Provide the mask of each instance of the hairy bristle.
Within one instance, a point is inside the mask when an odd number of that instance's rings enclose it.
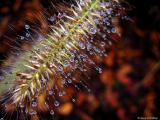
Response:
[[[13,71],[11,75],[5,75],[4,78],[5,80],[14,82],[14,85],[10,94],[10,97],[5,104],[11,104],[16,107],[24,109],[27,114],[36,115],[38,111],[49,110],[51,115],[54,113],[53,109],[61,104],[57,97],[60,97],[66,95],[66,86],[72,85],[78,90],[80,89],[77,83],[82,84],[90,93],[90,90],[85,82],[78,79],[86,76],[87,72],[91,71],[93,67],[100,73],[102,72],[102,68],[99,67],[93,59],[93,56],[106,56],[106,50],[111,44],[113,40],[109,36],[112,34],[117,34],[116,27],[112,24],[112,19],[119,16],[118,10],[116,9],[120,7],[119,3],[113,0],[111,1],[105,2],[102,0],[81,0],[76,2],[76,4],[70,8],[66,8],[67,12],[62,15],[63,17],[54,25],[50,25],[51,31],[44,40],[36,44],[30,52],[26,52],[14,66]]]

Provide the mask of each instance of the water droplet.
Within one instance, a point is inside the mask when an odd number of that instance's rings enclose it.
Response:
[[[100,73],[102,73],[102,68],[98,67],[96,67],[96,70]]]
[[[52,110],[50,110],[50,114],[53,115],[54,115],[54,111]]]
[[[53,95],[53,91],[51,89],[49,92],[49,95]]]
[[[77,60],[75,60],[76,66],[79,61]]]
[[[20,36],[20,39],[23,40],[24,40],[24,36]]]
[[[104,23],[107,23],[109,20],[108,16],[107,18],[106,16],[103,20]]]
[[[116,33],[116,28],[112,28],[111,31],[112,33]]]
[[[57,108],[60,104],[59,101],[55,101],[54,104]]]
[[[62,92],[59,92],[59,95],[60,97],[64,95],[63,94]]]
[[[46,81],[47,81],[44,77],[43,75],[41,79],[44,84]]]
[[[24,104],[20,103],[20,107],[23,108],[24,108]]]
[[[72,83],[72,80],[70,79],[67,80],[68,83]]]
[[[71,57],[70,62],[74,62],[74,58],[72,58]]]
[[[91,91],[91,89],[88,89],[89,94]]]
[[[87,45],[87,50],[89,50],[93,47],[92,46],[89,42],[85,45]]]
[[[46,107],[49,108],[49,104],[48,106],[47,102],[45,102]]]
[[[94,21],[96,24],[100,24],[100,21],[98,19],[94,19]]]
[[[107,7],[111,6],[111,3],[109,2],[102,2],[101,5],[101,7]]]
[[[85,2],[81,0],[80,3],[81,6],[85,6]]]
[[[107,42],[109,43],[107,44],[112,45],[112,42],[110,41]]]
[[[112,24],[109,22],[106,23],[108,26]]]
[[[26,33],[26,37],[30,37],[30,34],[28,33]]]
[[[90,30],[89,30],[91,34],[94,34],[98,31],[94,28],[90,28]]]
[[[70,75],[71,77],[71,73],[67,73],[68,78]]]
[[[65,60],[64,63],[65,66],[69,66],[69,61],[67,60]]]
[[[112,32],[108,29],[107,28],[107,33],[111,33]]]
[[[76,101],[73,97],[72,100],[72,102],[75,102]]]
[[[36,115],[38,113],[36,111],[32,111],[31,110],[30,115]]]
[[[48,18],[49,21],[54,22],[55,21],[55,17],[54,16],[50,16],[52,17]]]
[[[64,91],[62,92],[63,96],[66,95],[66,92]]]
[[[106,7],[112,6],[111,5],[111,3],[110,2],[106,2]]]
[[[104,2],[103,2],[99,5],[102,7],[106,7],[106,3]]]
[[[32,104],[32,107],[36,107],[37,105],[36,101],[35,103],[34,101]]]
[[[86,70],[88,69],[83,69],[84,72],[88,71]]]
[[[106,38],[106,34],[103,34],[102,37],[105,38]]]
[[[85,44],[83,42],[79,42],[79,45],[81,49],[85,49]]]
[[[70,56],[74,58],[75,57],[74,53],[69,54],[72,55]]]
[[[105,12],[103,11],[101,11],[100,14],[101,16],[106,17],[107,16]]]
[[[60,18],[61,18],[67,15],[65,14],[67,13],[60,13],[59,11],[58,16]]]
[[[60,65],[58,65],[57,70],[59,71],[63,71],[63,67]]]
[[[107,9],[107,14],[110,15],[112,13],[112,9],[110,8],[111,9]]]
[[[101,46],[104,47],[105,46],[105,42],[101,42]]]
[[[26,24],[25,27],[25,29],[28,29],[26,30],[30,29],[30,26]]]

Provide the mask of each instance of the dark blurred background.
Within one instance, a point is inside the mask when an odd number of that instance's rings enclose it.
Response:
[[[120,41],[115,45],[111,47],[107,57],[104,59],[100,58],[99,62],[104,68],[103,72],[99,75],[94,75],[94,77],[91,76],[92,81],[91,86],[94,94],[92,95],[82,92],[77,93],[77,102],[75,103],[69,102],[65,104],[60,108],[57,119],[60,120],[129,120],[134,120],[139,118],[137,117],[155,117],[160,119],[160,73],[160,5],[158,0],[125,0],[128,2],[130,10],[128,10],[128,19],[120,20],[120,26],[122,37]],[[51,16],[46,11],[55,12],[50,9],[51,1],[47,0],[0,0],[0,61],[8,60],[9,55],[12,50],[12,46],[17,46],[17,42],[20,43],[18,47],[25,49],[29,46],[26,38],[21,41],[17,41],[17,34],[23,35],[24,28],[25,24],[29,24],[37,27],[37,31],[38,30],[45,34],[48,30],[48,21],[42,15]],[[62,1],[55,0],[51,3],[61,2]],[[122,5],[126,6],[126,3]]]

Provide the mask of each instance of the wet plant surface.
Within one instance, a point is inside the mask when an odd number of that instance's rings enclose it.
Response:
[[[86,92],[79,84],[80,90],[74,94],[75,89],[72,86],[67,88],[68,96],[74,96],[72,99],[66,96],[60,97],[60,101],[65,101],[63,105],[60,106],[58,101],[54,101],[54,106],[59,106],[56,112],[50,108],[49,114],[43,107],[43,111],[39,112],[40,119],[45,120],[49,120],[53,118],[56,120],[70,120],[74,119],[83,120],[104,120],[102,119],[113,120],[119,119],[122,120],[134,120],[139,118],[137,117],[153,117],[158,118],[160,115],[159,109],[160,73],[160,36],[159,29],[160,18],[159,13],[160,9],[157,0],[151,2],[145,1],[142,2],[129,0],[128,14],[128,15],[118,21],[117,30],[123,36],[120,38],[114,34],[109,34],[113,39],[118,41],[107,49],[107,55],[103,57],[99,56],[95,56],[94,59],[98,66],[97,70],[90,71],[89,75],[90,79],[86,81],[88,82],[91,93]],[[50,31],[49,24],[56,24],[54,23],[60,19],[51,15],[61,17],[61,14],[56,13],[52,9],[50,1],[37,0],[29,1],[12,1],[12,2],[3,0],[2,4],[0,4],[0,51],[1,67],[2,63],[8,65],[12,62],[13,56],[19,56],[20,52],[13,52],[13,48],[20,48],[25,51],[30,49],[32,44],[29,33],[35,33],[34,28],[43,36]],[[25,116],[20,116],[17,118],[17,113],[21,113],[18,109],[8,115],[12,116],[8,119],[18,119],[23,118],[37,120],[36,116],[31,117]],[[13,106],[6,106],[6,109],[11,110]],[[79,47],[83,49],[83,43],[79,43]],[[36,102],[32,101],[32,106],[37,106]],[[57,4],[62,2],[55,1],[52,3]],[[91,33],[95,33],[95,29],[91,29]],[[50,95],[55,94],[51,91],[48,91]],[[4,115],[3,110],[1,110],[2,118]],[[111,29],[111,32],[115,33],[115,29]],[[35,111],[31,111],[31,114],[36,114]],[[75,1],[71,1],[67,4],[71,4]],[[0,80],[3,79],[3,75],[1,75]],[[42,18],[45,14],[46,18]],[[65,61],[66,65],[69,62]],[[127,6],[125,2],[124,6]],[[47,11],[51,11],[53,12],[45,12]],[[19,35],[17,40],[17,34]],[[60,96],[64,93],[62,92]]]

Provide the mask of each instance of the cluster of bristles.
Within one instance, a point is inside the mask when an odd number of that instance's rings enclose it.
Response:
[[[54,108],[60,105],[57,96],[61,97],[67,94],[65,90],[67,86],[72,85],[78,90],[80,89],[77,83],[82,84],[90,93],[90,90],[85,82],[77,80],[83,76],[86,76],[86,71],[92,70],[93,66],[100,74],[102,71],[102,69],[96,65],[96,63],[92,60],[93,56],[102,56],[106,55],[106,48],[112,43],[112,39],[110,38],[110,34],[117,34],[116,28],[112,25],[112,18],[119,15],[116,9],[120,7],[116,1],[90,0],[81,0],[77,1],[77,5],[71,7],[67,13],[63,14],[63,18],[57,23],[53,26],[51,26],[52,31],[47,38],[34,46],[32,51],[25,54],[15,65],[17,65],[13,69],[15,77],[16,84],[11,90],[11,94],[10,98],[5,101],[5,104],[13,104],[16,108],[20,108],[26,112],[32,115],[36,115],[38,110],[45,109],[49,110],[50,114],[54,114]],[[5,75],[6,79],[13,79],[8,75]]]

